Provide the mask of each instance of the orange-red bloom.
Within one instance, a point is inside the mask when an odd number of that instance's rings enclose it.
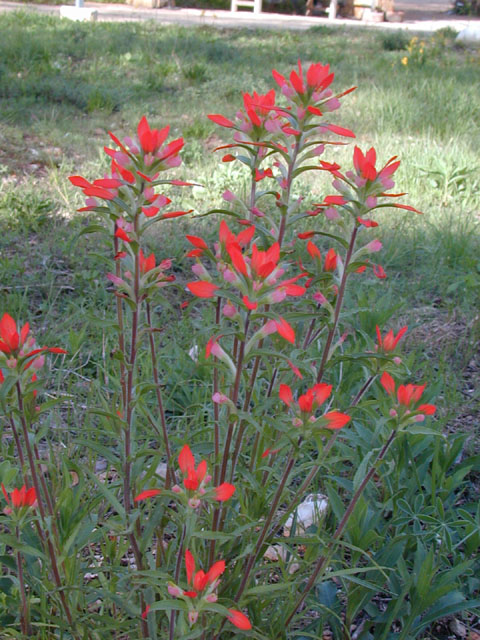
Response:
[[[56,347],[43,347],[31,349],[36,343],[29,333],[30,330],[29,323],[25,323],[19,332],[15,321],[8,313],[4,313],[0,321],[0,351],[7,355],[17,357],[24,359],[29,359],[35,355],[46,351],[57,354],[66,354],[66,350]],[[32,361],[30,361],[25,368],[29,367]]]
[[[24,507],[35,507],[37,503],[37,498],[36,491],[34,487],[27,489],[25,484],[21,489],[15,488],[9,496],[2,482],[1,487],[4,496],[8,504],[15,509],[20,509]]]
[[[160,494],[161,493],[160,489],[147,489],[149,490],[145,490],[136,496],[134,499],[135,502],[139,502],[149,498],[154,497]]]
[[[186,443],[179,454],[178,460],[179,466],[184,476],[183,484],[186,490],[194,493],[190,493],[189,504],[194,508],[200,505],[200,499],[204,496],[208,497],[206,486],[211,480],[211,476],[207,474],[207,463],[204,459],[195,468],[195,460],[190,448]],[[225,501],[231,498],[235,491],[234,485],[227,483],[223,483],[217,487],[208,490],[214,500]],[[175,487],[178,493],[181,490],[177,487]]]
[[[252,628],[252,626],[247,616],[241,612],[233,609],[229,609],[229,614],[228,619],[233,625],[242,630],[248,630]]]
[[[436,411],[436,406],[431,404],[423,404],[416,406],[420,400],[427,385],[418,385],[408,384],[406,385],[399,385],[396,395],[398,405],[408,412],[414,411],[418,417],[426,415],[433,415]],[[395,382],[391,375],[384,371],[381,377],[380,382],[386,391],[390,396],[394,396],[396,387]]]
[[[210,585],[213,585],[225,569],[225,561],[221,560],[214,563],[206,574],[203,570],[195,571],[195,560],[192,553],[187,549],[185,552],[185,564],[188,584],[192,586],[194,590],[192,591],[184,591],[184,595],[193,598],[197,597],[204,589]]]
[[[215,293],[219,288],[218,286],[213,283],[206,281],[198,281],[187,283],[187,287],[193,295],[202,298],[210,298],[214,297]]]
[[[407,332],[408,326],[403,326],[395,337],[392,329],[382,338],[380,330],[377,324],[376,326],[376,330],[378,346],[378,349],[385,352],[391,352],[395,350],[398,343],[403,336]]]

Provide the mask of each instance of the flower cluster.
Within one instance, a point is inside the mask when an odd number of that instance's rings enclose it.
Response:
[[[316,426],[335,430],[344,427],[351,419],[349,415],[336,411],[329,411],[319,417],[315,416],[315,411],[328,399],[332,391],[332,385],[322,383],[318,383],[298,397],[297,403],[295,402],[292,390],[290,386],[286,384],[281,384],[279,390],[279,397],[286,406],[294,412],[293,424],[295,427]]]
[[[210,605],[217,602],[218,597],[216,592],[220,581],[219,579],[225,570],[225,561],[221,560],[214,563],[207,572],[200,570],[196,571],[196,566],[193,554],[187,549],[185,552],[185,565],[188,588],[184,589],[172,582],[168,583],[168,592],[172,597],[183,598],[188,607],[188,619],[191,625],[195,624],[200,613],[205,610],[208,611]],[[232,609],[228,609],[226,612],[228,620],[236,627],[243,630],[249,630],[252,626],[247,616],[238,610]]]

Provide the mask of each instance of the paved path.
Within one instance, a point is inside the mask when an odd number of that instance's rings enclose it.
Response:
[[[199,25],[207,25],[222,28],[254,28],[304,30],[320,25],[359,27],[394,29],[431,32],[448,26],[458,31],[475,22],[480,30],[480,19],[472,19],[446,14],[451,5],[450,0],[396,0],[394,8],[405,12],[404,22],[392,23],[367,24],[359,20],[347,19],[332,19],[269,13],[254,14],[248,11],[233,12],[222,10],[206,10],[186,8],[163,8],[149,9],[120,4],[109,4],[90,2],[85,2],[85,7],[97,9],[99,21],[130,21],[153,20],[161,24],[177,24],[186,26]],[[60,6],[50,5],[17,3],[6,0],[0,0],[0,12],[12,11],[21,9],[56,15],[60,14]]]

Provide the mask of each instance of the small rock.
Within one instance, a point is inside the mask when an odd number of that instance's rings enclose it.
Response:
[[[309,494],[297,508],[296,533],[303,533],[313,524],[318,524],[324,517],[328,508],[328,500],[326,496],[322,494]],[[292,514],[285,523],[283,535],[288,537],[294,521],[294,514]]]
[[[456,37],[456,41],[464,44],[471,45],[480,46],[480,27],[476,25],[470,25],[458,33]]]
[[[454,619],[450,621],[449,626],[450,631],[456,635],[462,638],[465,638],[467,634],[467,630],[465,626],[461,621],[457,619]]]

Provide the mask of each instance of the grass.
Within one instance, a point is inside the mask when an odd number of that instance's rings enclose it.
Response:
[[[104,271],[101,246],[92,249],[92,240],[71,241],[86,219],[75,211],[82,202],[66,180],[73,173],[95,178],[107,165],[102,153],[109,129],[126,135],[144,113],[154,126],[170,123],[173,135],[183,135],[187,141],[181,175],[205,186],[185,193],[177,205],[201,212],[219,203],[224,188],[241,189],[246,179],[237,165],[218,165],[217,155],[210,152],[222,141],[222,132],[205,117],[210,112],[232,115],[241,101],[241,91],[264,91],[272,86],[270,67],[286,72],[297,60],[329,62],[335,71],[338,91],[358,84],[334,121],[355,130],[360,147],[376,146],[383,160],[398,153],[402,160],[396,184],[408,193],[408,202],[425,212],[423,216],[401,212],[380,214],[379,236],[386,246],[380,258],[391,278],[378,284],[391,305],[396,302],[401,321],[410,325],[408,348],[426,352],[429,358],[421,373],[436,380],[445,400],[444,413],[447,424],[472,430],[479,409],[476,393],[464,396],[468,381],[467,369],[480,368],[475,348],[480,330],[478,311],[480,288],[479,229],[480,53],[456,47],[446,31],[424,41],[364,31],[322,27],[303,33],[218,30],[209,28],[160,27],[152,23],[126,24],[81,24],[20,12],[0,17],[0,275],[2,303],[14,315],[28,316],[61,344],[80,331],[94,362],[100,358],[96,330],[88,324],[96,310],[105,306]],[[175,258],[179,275],[186,266],[182,236],[188,227],[206,234],[202,220],[179,221],[167,244],[161,235],[152,235],[152,246]],[[325,195],[325,182],[318,180],[307,185],[314,200]],[[352,148],[331,147],[328,156],[342,163]],[[455,416],[470,415],[459,423]]]

